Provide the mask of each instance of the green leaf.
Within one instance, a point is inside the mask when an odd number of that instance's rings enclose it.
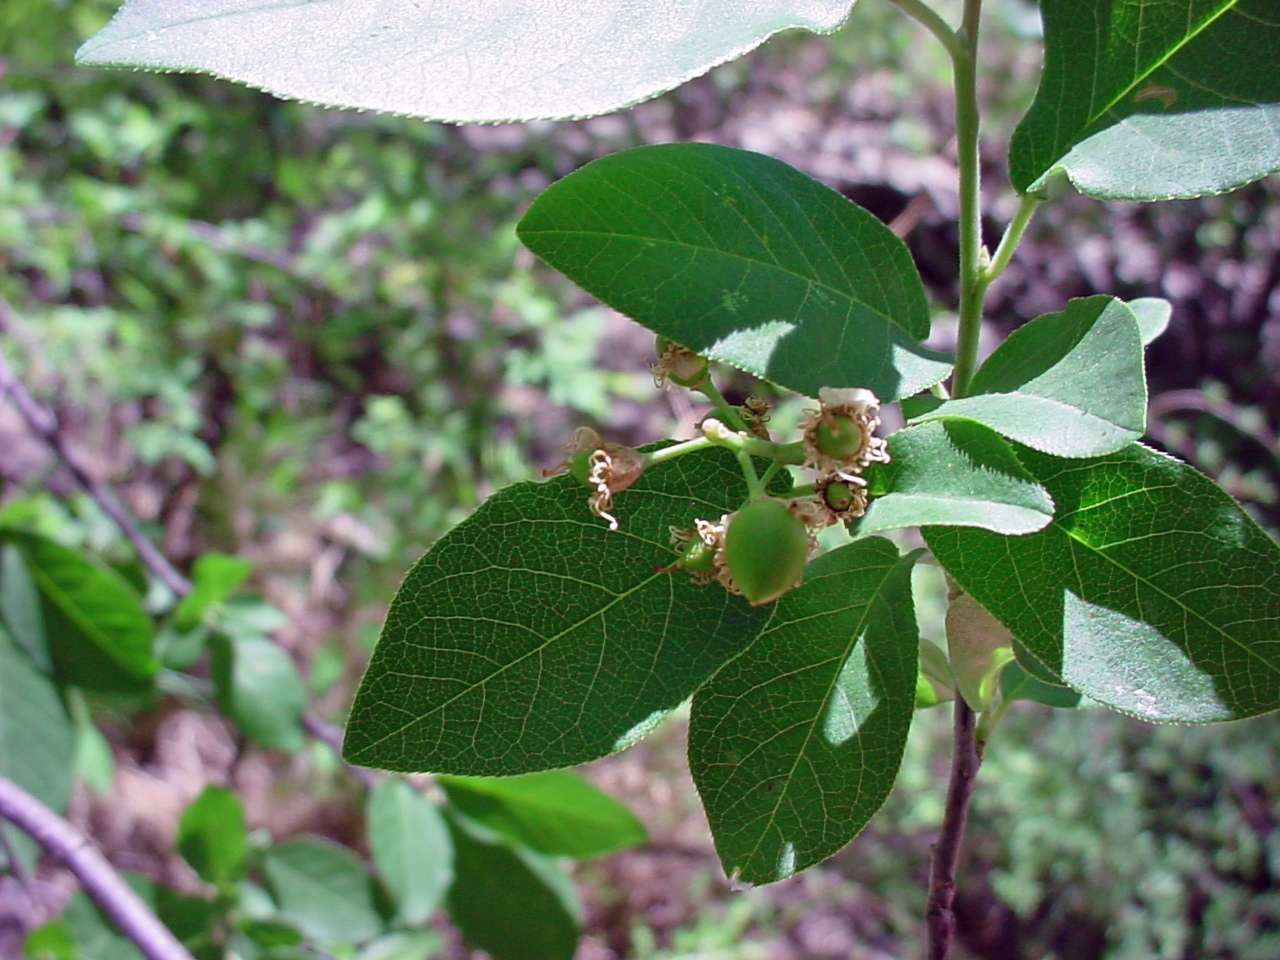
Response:
[[[439,777],[438,781],[453,805],[471,818],[514,842],[544,854],[587,858],[615,851],[645,841],[647,834],[643,827],[626,807],[576,774],[566,771],[548,771],[510,778]]]
[[[1054,502],[1021,464],[1008,443],[987,427],[967,419],[947,419],[898,430],[888,438],[889,464],[872,466],[866,473],[873,498],[857,527],[859,534],[906,526],[933,524],[976,526],[1009,534],[1027,533],[1043,528],[1053,516]]]
[[[689,761],[726,873],[750,884],[780,880],[827,857],[847,843],[882,805],[894,783],[914,710],[918,664],[918,640],[909,577],[915,556],[901,557],[891,542],[872,536],[823,555],[810,565],[804,583],[778,600],[769,623],[750,647],[718,672],[694,697],[689,737]]]
[[[90,560],[75,551],[38,536],[14,530],[5,530],[1,536],[20,552],[43,601],[42,613],[53,662],[60,682],[95,690],[135,690],[148,684],[160,665],[153,652],[154,624],[137,593],[118,572]]]
[[[969,397],[945,402],[919,420],[951,416],[966,416],[1034,449],[1064,457],[1100,456],[1123,448],[1145,432],[1146,395],[1142,338],[1132,310],[1123,302],[1105,295],[1072,300],[1064,311],[1040,316],[1014,331],[983,364],[972,381]]]
[[[175,840],[176,849],[201,878],[221,888],[243,876],[248,848],[248,838],[243,811],[238,796],[226,788],[210,785],[186,808],[179,820]]]
[[[584,117],[612,111],[664,92],[756,47],[773,33],[792,26],[829,33],[845,18],[853,0],[701,0],[649,0],[641,5],[535,0],[439,5],[403,0],[329,0],[325,3],[281,3],[276,0],[128,0],[113,20],[77,52],[78,63],[204,72],[239,81],[280,96],[334,106],[364,108],[453,122],[475,122]]]
[[[962,528],[925,528],[926,541],[950,575],[1013,633],[1050,671],[1079,692],[1118,710],[1158,721],[1204,722],[1251,716],[1280,708],[1280,548],[1216,485],[1185,464],[1136,444],[1119,453],[1088,460],[1063,460],[1024,450],[1022,460],[1059,505],[1054,521],[1043,531],[1018,538]]]
[[[283,918],[301,931],[305,937],[319,944],[360,943],[382,933],[383,923],[375,908],[371,881],[360,859],[350,850],[324,838],[304,837],[281,844],[268,851],[263,860],[263,869]]]
[[[1045,68],[1035,101],[1016,130],[1010,146],[1011,180],[1020,192],[1040,192],[1051,175],[1064,170],[1079,191],[1104,199],[1153,200],[1221,193],[1280,169],[1280,25],[1273,0],[1180,0],[1160,3],[1129,0],[1041,0],[1045,39]]]
[[[715,585],[696,586],[685,573],[658,571],[676,558],[670,543],[670,527],[692,527],[695,518],[718,519],[747,499],[741,469],[727,450],[689,454],[652,467],[614,501],[622,529],[612,532],[587,509],[587,488],[565,475],[540,483],[519,483],[499,492],[439,542],[412,568],[392,603],[383,632],[358,692],[346,731],[344,755],[352,763],[410,772],[423,770],[464,775],[507,775],[582,763],[634,743],[747,643],[767,615]]]
[[[470,947],[487,951],[494,960],[570,960],[575,953],[578,937],[577,907],[570,881],[553,860],[499,843],[451,817],[448,821],[455,851],[456,878],[448,894],[448,912]]]
[[[51,673],[53,667],[42,616],[39,594],[20,551],[10,543],[0,543],[0,617],[12,637],[42,672]]]
[[[71,787],[75,745],[74,727],[52,681],[38,671],[5,631],[0,627],[0,774],[10,779],[55,811],[60,812],[65,808]]]
[[[729,364],[813,398],[821,387],[866,387],[886,401],[913,394],[946,377],[950,359],[915,343],[929,334],[930,318],[923,285],[906,246],[883,223],[830,188],[771,157],[711,144],[665,144],[628,150],[594,161],[550,187],[534,202],[517,228],[521,240],[538,256],[610,306],[697,353]]]
[[[366,819],[369,847],[376,870],[395,902],[399,919],[409,926],[423,926],[439,906],[453,877],[453,852],[446,824],[436,805],[403,780],[392,778],[379,783],[368,796]]]
[[[247,579],[252,571],[252,565],[249,559],[212,552],[201,555],[194,564],[192,579],[192,590],[179,603],[172,613],[172,626],[178,631],[188,631],[198,625],[208,610],[220,603]]]
[[[1127,304],[1133,312],[1139,328],[1144,346],[1149,345],[1166,331],[1172,317],[1172,304],[1163,298],[1153,297],[1146,297],[1128,301]]]
[[[1026,700],[1057,708],[1074,708],[1080,705],[1081,695],[1076,691],[1069,688],[1049,683],[1034,676],[1028,672],[1016,660],[1005,665],[1000,673],[1000,684],[1002,696],[1006,699],[1015,699]]]
[[[263,746],[274,749],[297,750],[303,742],[301,720],[306,704],[305,686],[290,656],[269,638],[251,634],[230,637],[219,634],[210,639],[211,674],[220,708],[244,734]]]

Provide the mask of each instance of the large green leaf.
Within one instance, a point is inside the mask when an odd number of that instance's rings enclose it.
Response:
[[[1045,530],[1017,538],[964,528],[925,528],[926,541],[950,575],[1013,633],[1055,675],[1083,694],[1117,709],[1153,720],[1199,722],[1241,718],[1280,708],[1280,549],[1219,487],[1183,463],[1135,444],[1115,454],[1088,460],[1063,460],[1024,450],[1021,459],[1055,499],[1058,513]]]
[[[762,155],[712,144],[665,144],[624,151],[593,162],[545,190],[519,224],[519,237],[541,258],[606,303],[678,343],[800,393],[816,397],[820,387],[867,387],[885,400],[907,396],[943,379],[949,371],[948,359],[915,343],[929,334],[930,319],[923,286],[906,246],[880,221],[839,194],[780,161]]]
[[[263,859],[263,869],[282,916],[308,938],[321,945],[358,943],[368,940],[382,932],[383,923],[375,907],[372,883],[360,859],[350,850],[322,837],[302,837],[282,843],[268,851]]]
[[[367,835],[371,854],[379,876],[395,901],[398,916],[406,925],[417,926],[425,924],[440,904],[453,877],[453,850],[447,827],[438,806],[401,778],[391,778],[379,783],[369,794],[366,812]]]
[[[1038,317],[1013,332],[984,363],[973,379],[968,397],[945,402],[916,421],[952,416],[966,416],[1030,447],[1062,457],[1100,456],[1123,448],[1145,432],[1146,393],[1142,334],[1130,306],[1107,295],[1071,300],[1064,311]]]
[[[55,811],[64,810],[71,788],[75,742],[73,725],[52,681],[36,669],[4,629],[0,627],[0,774],[11,779]]]
[[[575,773],[559,770],[505,778],[439,777],[438,781],[453,804],[468,816],[512,841],[544,854],[587,858],[611,852],[644,841],[647,832],[626,807]]]
[[[421,3],[416,0],[331,0],[303,3],[274,0],[128,0],[113,20],[78,51],[79,63],[204,72],[246,83],[280,96],[335,106],[363,108],[455,122],[473,122],[584,117],[612,111],[668,90],[754,48],[773,33],[792,26],[828,33],[844,19],[854,0],[609,0],[507,0],[500,2]]]
[[[42,615],[58,681],[97,690],[134,690],[146,686],[159,667],[154,651],[154,624],[134,588],[115,570],[87,559],[79,553],[37,535],[6,529],[1,536],[21,554],[43,601]]]
[[[1039,192],[1052,174],[1063,170],[1083,193],[1106,199],[1155,200],[1223,192],[1280,169],[1280,22],[1274,0],[1041,0],[1045,37],[1045,68],[1035,102],[1016,130],[1010,148],[1011,178],[1021,192]]]
[[[447,897],[450,917],[470,946],[486,951],[495,960],[571,960],[576,950],[578,935],[578,909],[571,882],[553,860],[528,851],[514,849],[458,818],[450,818],[449,823],[456,859],[456,877]]]
[[[716,585],[696,586],[686,574],[659,571],[676,557],[669,545],[670,527],[692,527],[695,518],[717,519],[746,500],[740,467],[726,451],[707,451],[655,465],[614,502],[622,528],[614,533],[588,511],[587,489],[569,476],[514,485],[494,495],[414,565],[393,601],[379,643],[358,692],[347,728],[344,755],[352,763],[398,770],[477,775],[507,775],[576,764],[622,748],[642,736],[750,639],[766,615]]]
[[[845,845],[882,805],[895,779],[915,706],[919,638],[911,598],[910,572],[915,556],[901,557],[891,542],[871,536],[831,552],[810,564],[804,584],[779,599],[767,627],[745,652],[725,666],[694,697],[689,738],[689,761],[726,872],[744,882],[761,883],[782,879],[826,857]]]
[[[1022,466],[1009,443],[980,423],[963,419],[947,419],[898,430],[888,438],[889,464],[876,464],[866,472],[873,498],[865,514],[858,522],[858,531],[866,533],[900,527],[933,524],[976,526],[1008,534],[1028,533],[1043,528],[1053,516],[1054,503],[1048,493]]]

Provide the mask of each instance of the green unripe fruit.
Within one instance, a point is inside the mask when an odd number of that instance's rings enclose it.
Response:
[[[705,542],[700,538],[696,538],[689,544],[676,565],[693,575],[710,575],[715,573],[715,548]]]
[[[725,557],[729,573],[736,587],[753,606],[774,601],[799,583],[810,548],[806,525],[791,512],[783,501],[766,497],[747,504],[730,517],[725,535]]]
[[[856,500],[857,495],[852,485],[846,481],[834,480],[822,488],[822,495],[825,502],[830,509],[838,513],[848,510]]]
[[[813,437],[815,447],[824,455],[838,461],[851,459],[863,452],[866,440],[862,427],[853,418],[846,416],[833,416],[830,421],[824,420],[815,425]]]

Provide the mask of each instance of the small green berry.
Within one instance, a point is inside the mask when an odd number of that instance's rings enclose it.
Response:
[[[715,548],[696,536],[689,544],[676,565],[693,575],[713,575],[715,571]]]
[[[799,583],[810,548],[809,536],[805,524],[792,513],[785,502],[771,497],[750,502],[730,517],[725,534],[725,561],[734,585],[753,606],[773,601]]]
[[[818,451],[834,460],[843,461],[857,457],[862,451],[867,441],[862,426],[849,416],[834,416],[827,420],[820,421],[814,429],[814,443]]]
[[[847,510],[857,501],[857,492],[851,483],[838,479],[832,481],[821,489],[822,496],[827,506],[838,514]]]

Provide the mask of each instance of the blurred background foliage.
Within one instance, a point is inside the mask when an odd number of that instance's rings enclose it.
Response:
[[[833,39],[785,36],[654,103],[598,120],[460,129],[399,118],[314,109],[206,78],[78,70],[71,54],[116,8],[111,0],[6,0],[0,7],[0,293],[14,309],[0,317],[5,353],[35,393],[58,407],[66,430],[180,564],[211,548],[252,558],[257,588],[289,618],[281,636],[326,710],[341,715],[396,581],[422,550],[495,488],[553,465],[573,425],[586,423],[625,443],[690,427],[698,411],[680,394],[654,392],[647,369],[648,335],[583,298],[518,248],[512,225],[538,190],[591,158],[646,141],[711,139],[772,153],[834,185],[903,232],[935,296],[945,342],[955,263],[954,192],[946,61],[886,5],[864,0]],[[975,958],[1268,960],[1280,954],[1280,720],[1199,729],[1157,728],[1101,711],[1013,711],[987,755],[961,901],[962,947]],[[1151,350],[1152,438],[1214,474],[1264,522],[1276,526],[1280,403],[1280,206],[1275,177],[1229,196],[1151,206],[1103,205],[1066,194],[1047,208],[992,298],[992,338],[1072,297],[1101,292],[1172,299],[1175,325]],[[579,867],[588,920],[581,958],[898,957],[916,952],[928,844],[940,818],[946,731],[943,716],[923,713],[894,799],[863,837],[825,866],[767,889],[730,893],[715,863],[683,764],[681,717],[638,748],[590,767],[592,778],[633,804],[654,838],[636,850]],[[125,560],[115,533],[5,410],[0,413],[0,470],[5,518]],[[284,836],[303,827],[349,841],[353,804],[331,760],[313,751],[261,763],[265,785],[245,802],[251,824]],[[991,3],[988,147],[991,235],[1011,207],[1001,184],[1002,142],[1030,98],[1039,57],[1025,3]],[[163,703],[151,716],[100,716],[120,768],[144,768],[190,801],[201,777],[166,761],[164,743],[185,723]],[[127,792],[94,799],[83,790],[73,812],[133,868],[172,879],[162,842],[146,843]],[[757,389],[726,370],[731,398]],[[213,720],[198,736],[226,736]]]

